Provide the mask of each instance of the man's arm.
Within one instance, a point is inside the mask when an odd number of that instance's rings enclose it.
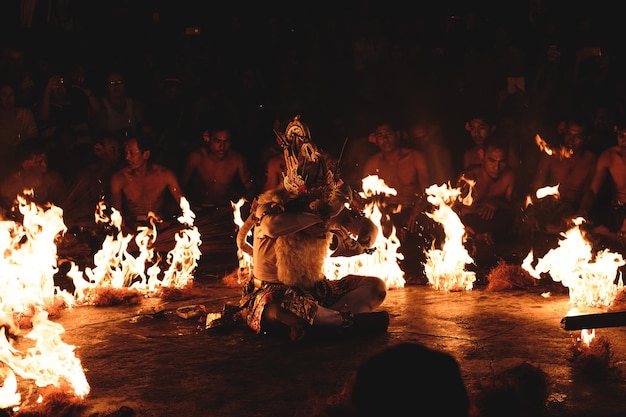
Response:
[[[582,216],[587,216],[589,210],[591,209],[600,190],[605,181],[609,171],[609,159],[607,154],[602,154],[598,160],[594,174],[590,184],[583,196],[578,212]]]
[[[197,152],[193,151],[187,156],[180,178],[180,183],[183,187],[187,187],[189,185],[191,178],[195,171],[198,164],[198,157]]]
[[[119,173],[116,173],[112,175],[110,183],[110,191],[109,202],[111,207],[117,210],[122,214],[122,192],[125,180],[123,174]]]
[[[431,185],[430,172],[429,173],[427,162],[424,154],[418,151],[413,151],[415,152],[414,159],[414,165],[418,175],[418,180],[420,189],[420,193],[422,193]]]
[[[177,177],[174,172],[168,169],[166,172],[166,176],[168,188],[172,196],[176,202],[180,205],[181,200],[184,196],[180,185]]]
[[[283,207],[275,203],[267,203],[258,206],[255,214],[258,219],[260,219],[259,226],[261,232],[266,235],[273,238],[300,231],[312,226],[325,222],[319,215],[311,212],[296,211],[292,212],[285,212]]]
[[[255,189],[253,180],[247,165],[245,159],[242,157],[238,166],[238,170],[237,170],[239,178],[245,189],[246,193],[246,198],[251,201],[255,196]]]

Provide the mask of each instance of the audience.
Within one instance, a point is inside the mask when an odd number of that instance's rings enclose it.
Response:
[[[81,55],[70,37],[61,37],[50,27],[39,27],[40,43],[6,41],[0,59],[0,141],[4,150],[0,159],[0,180],[16,170],[17,143],[29,137],[45,137],[48,168],[61,174],[71,190],[66,216],[74,214],[81,176],[94,168],[103,187],[110,167],[92,167],[94,146],[100,148],[103,135],[124,138],[141,131],[151,136],[151,160],[179,175],[195,206],[217,205],[228,208],[230,201],[243,195],[248,198],[281,182],[283,173],[282,157],[263,153],[270,140],[264,125],[277,113],[288,119],[305,110],[326,146],[340,167],[343,180],[355,190],[361,190],[363,176],[375,173],[399,193],[384,204],[403,206],[392,216],[399,235],[426,234],[420,197],[427,186],[455,181],[457,174],[473,165],[481,166],[480,152],[484,139],[495,133],[510,142],[506,165],[516,173],[516,187],[525,190],[559,180],[561,202],[576,205],[578,189],[589,168],[588,150],[557,162],[542,153],[540,167],[534,152],[532,122],[523,115],[541,115],[549,120],[571,112],[571,98],[591,97],[584,110],[595,120],[584,146],[597,155],[614,148],[609,142],[614,120],[623,117],[626,97],[615,51],[602,59],[603,69],[597,73],[603,90],[594,92],[594,83],[582,82],[584,62],[568,68],[568,50],[556,41],[557,16],[546,16],[545,25],[532,21],[530,37],[525,28],[507,25],[504,46],[487,51],[463,18],[454,23],[466,27],[439,27],[434,19],[428,37],[411,26],[402,25],[403,16],[398,16],[382,31],[386,16],[362,16],[331,35],[318,28],[314,48],[294,48],[291,37],[274,32],[257,34],[272,37],[272,48],[268,56],[257,56],[252,64],[239,54],[227,54],[228,38],[220,39],[220,47],[210,49],[183,36],[162,48],[147,41],[145,51],[118,42],[107,47],[82,37]],[[230,132],[241,147],[226,150],[225,170],[208,181],[198,181],[200,171],[185,164],[203,153],[193,148],[194,132],[221,117],[228,117]],[[598,214],[613,198],[606,181],[600,181],[604,171],[614,174],[613,161],[605,171],[606,155],[580,211],[598,226],[607,219]],[[365,126],[381,118],[381,103],[385,114],[410,115],[404,123],[389,127],[395,139],[378,138]],[[326,46],[338,57],[332,68],[312,67],[318,52]],[[217,178],[232,178],[232,168],[241,164],[249,168],[240,188],[228,179],[220,185]],[[119,40],[128,29],[152,31],[156,27],[135,21],[132,28],[119,26]],[[472,146],[448,129],[465,126],[474,141]],[[496,66],[481,74],[476,64],[491,55]],[[494,27],[479,25],[483,39],[500,36]],[[381,165],[382,144],[392,147],[384,152],[387,157],[410,155]],[[94,192],[80,217],[85,220],[98,191]],[[515,95],[499,83],[513,78]],[[556,224],[566,216],[558,210],[551,212]],[[541,5],[533,5],[532,16],[547,12]],[[401,40],[410,33],[418,42],[409,44]],[[483,11],[467,10],[468,16],[482,17]],[[571,45],[571,51],[586,51],[583,45]],[[492,91],[505,91],[508,96],[492,97]],[[343,118],[347,122],[342,126],[328,122]],[[208,27],[208,34],[220,35],[219,29]],[[397,80],[376,79],[401,74]],[[418,253],[428,243],[418,242]],[[163,34],[145,39],[163,40]],[[507,24],[507,18],[500,16],[498,23]],[[518,65],[511,72],[511,57]],[[239,152],[240,163],[230,158]],[[276,24],[286,16],[276,14]],[[517,165],[525,171],[518,176]],[[477,225],[468,222],[469,231]],[[310,66],[302,71],[303,62]]]
[[[25,139],[36,138],[40,137],[39,130],[33,110],[27,107],[16,106],[16,97],[15,88],[9,84],[2,84],[0,87],[0,146],[2,146],[2,153],[0,157],[0,174],[8,174],[7,170],[13,164],[19,142]]]

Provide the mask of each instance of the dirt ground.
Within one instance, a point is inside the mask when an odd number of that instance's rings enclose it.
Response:
[[[177,307],[202,304],[209,311],[219,311],[224,304],[237,304],[240,290],[225,284],[221,278],[233,266],[218,257],[213,265],[206,265],[197,273],[191,298],[167,302],[157,299],[144,299],[142,304],[107,307],[84,306],[63,310],[56,321],[64,326],[63,342],[76,346],[76,354],[81,360],[91,390],[75,416],[141,416],[145,417],[196,416],[232,417],[237,416],[303,417],[318,403],[340,390],[362,359],[386,346],[410,340],[449,352],[459,361],[470,393],[496,372],[525,361],[540,367],[550,377],[550,392],[545,415],[550,417],[573,416],[626,416],[626,382],[623,375],[626,357],[625,327],[597,329],[597,334],[607,338],[612,354],[610,369],[602,378],[592,378],[576,369],[571,360],[574,341],[580,332],[562,330],[560,322],[570,308],[567,292],[545,296],[540,291],[518,290],[490,292],[483,286],[460,292],[438,291],[426,285],[411,285],[391,290],[383,306],[392,316],[387,334],[310,339],[295,343],[275,337],[258,335],[243,326],[224,333],[210,333],[198,319],[183,319],[176,314]],[[155,316],[138,314],[140,309],[157,304],[165,309]],[[26,410],[37,398],[38,390],[31,387],[22,405]]]

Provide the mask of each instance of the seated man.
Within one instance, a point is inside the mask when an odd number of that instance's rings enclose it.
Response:
[[[552,196],[547,196],[541,199],[533,198],[534,202],[526,211],[530,212],[540,231],[556,234],[566,231],[570,219],[579,211],[582,200],[590,184],[595,170],[596,156],[586,147],[590,140],[588,125],[583,119],[571,118],[564,123],[562,142],[562,149],[565,153],[557,151],[550,155],[546,153],[542,154],[531,189],[534,193],[541,188],[558,186],[558,197]]]
[[[65,181],[59,172],[48,169],[48,158],[46,149],[42,140],[37,138],[26,139],[19,143],[17,150],[17,158],[18,168],[7,177],[0,185],[0,191],[3,209],[10,211],[18,195],[23,195],[25,191],[33,189],[31,200],[41,206],[50,203],[60,207],[65,199],[67,191]]]
[[[70,228],[77,227],[91,229],[95,227],[94,214],[99,201],[108,201],[110,186],[110,179],[113,173],[121,168],[120,140],[116,136],[108,134],[101,134],[96,136],[93,146],[93,154],[97,160],[84,168],[77,176],[76,180],[69,188],[68,196],[63,205],[66,225]]]
[[[233,222],[233,209],[230,203],[237,203],[242,197],[251,202],[256,192],[247,163],[243,155],[231,148],[231,128],[219,121],[217,124],[204,132],[202,138],[204,143],[189,154],[186,159],[181,176],[181,183],[197,217],[195,223],[202,237],[203,248],[208,248],[211,244],[209,239],[221,242],[232,241],[234,254],[236,250],[236,244],[232,238]]]
[[[255,194],[254,184],[251,177],[246,160],[243,155],[231,148],[232,137],[230,128],[224,125],[217,125],[203,133],[203,144],[188,155],[181,176],[181,183],[189,197],[194,208],[218,208],[225,207],[231,210],[231,202],[236,202],[242,197],[247,197],[251,200]]]
[[[488,137],[483,144],[483,149],[479,151],[481,158],[481,164],[472,166],[461,173],[457,181],[457,187],[462,190],[461,198],[457,204],[456,208],[460,218],[466,229],[467,234],[471,236],[477,245],[476,250],[484,249],[488,252],[483,255],[490,258],[495,254],[494,249],[499,248],[499,244],[507,242],[515,235],[514,193],[515,189],[515,173],[507,164],[508,147],[507,143],[494,134]],[[483,253],[477,253],[477,257],[482,257]],[[475,259],[477,266],[481,259]]]
[[[622,248],[626,246],[626,164],[625,160],[626,150],[626,123],[616,123],[617,144],[603,151],[598,158],[593,178],[580,206],[579,214],[591,221],[591,231],[598,236],[606,238],[609,245],[616,245]],[[602,201],[598,198],[609,180],[611,184],[611,194],[610,201]]]
[[[422,198],[426,188],[431,185],[427,162],[422,152],[416,149],[403,146],[401,142],[401,131],[386,121],[377,122],[373,134],[375,138],[379,151],[368,159],[364,166],[362,178],[375,175],[384,181],[386,185],[396,191],[396,195],[387,195],[383,203],[385,207],[384,214],[392,221],[381,221],[384,235],[388,237],[391,232],[391,226],[395,227],[396,231],[401,243],[400,251],[404,256],[401,267],[409,279],[421,280],[422,275],[423,252],[422,248],[430,244],[423,241],[426,234],[421,232],[426,225],[430,226],[429,219],[421,214],[425,206]]]
[[[175,243],[173,237],[179,228],[172,224],[180,211],[180,204],[183,194],[176,175],[171,169],[159,164],[150,162],[152,141],[150,137],[141,134],[129,136],[125,141],[124,148],[126,166],[114,173],[110,181],[110,206],[121,213],[123,221],[123,228],[130,233],[134,233],[137,226],[149,225],[149,213],[154,213],[159,220],[156,250],[166,252],[172,249]]]

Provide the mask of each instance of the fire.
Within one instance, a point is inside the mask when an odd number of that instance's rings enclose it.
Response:
[[[564,233],[557,248],[551,249],[543,258],[539,259],[535,267],[533,267],[533,254],[532,249],[523,262],[522,267],[528,271],[533,277],[540,279],[542,273],[548,273],[555,282],[560,282],[569,289],[570,304],[577,306],[606,307],[612,303],[618,293],[623,287],[622,276],[618,274],[619,268],[625,264],[622,254],[611,252],[607,249],[598,252],[594,255],[590,244],[584,237],[579,227],[585,220],[580,217],[574,220],[574,226]],[[562,262],[565,258],[569,262]]]
[[[50,385],[67,387],[68,392],[79,397],[87,396],[90,389],[79,359],[74,355],[74,346],[65,344],[59,336],[65,331],[61,325],[51,322],[45,309],[53,306],[56,296],[69,301],[71,296],[54,285],[53,277],[57,270],[57,250],[55,240],[67,230],[62,220],[62,210],[54,206],[45,209],[27,201],[27,194],[17,197],[18,210],[24,216],[21,224],[6,220],[0,221],[1,238],[3,254],[1,272],[0,301],[2,326],[0,340],[0,361],[5,365],[2,376],[4,380],[0,396],[0,409],[19,405],[22,397],[18,392],[18,377],[33,381],[39,388]],[[19,317],[29,317],[33,328],[23,335],[20,328]]]
[[[191,281],[200,255],[200,235],[193,223],[195,216],[185,198],[181,199],[182,215],[177,219],[184,227],[176,233],[176,245],[167,255],[168,268],[159,281],[161,259],[152,248],[157,236],[156,217],[150,213],[150,226],[138,227],[136,236],[122,233],[122,218],[119,212],[112,208],[109,213],[102,201],[95,211],[96,222],[105,223],[118,233],[106,236],[101,248],[94,256],[95,268],[86,268],[84,273],[73,263],[67,276],[73,279],[76,289],[72,295],[54,285],[54,274],[58,271],[56,240],[67,231],[60,208],[52,205],[46,209],[26,201],[30,192],[25,191],[23,196],[17,196],[17,207],[23,218],[21,224],[11,221],[0,221],[0,242],[3,254],[0,278],[3,282],[0,286],[0,360],[5,366],[2,370],[3,383],[0,392],[0,409],[21,405],[21,396],[18,392],[18,377],[33,380],[38,387],[54,386],[63,388],[69,393],[82,398],[88,394],[90,389],[79,359],[74,354],[74,347],[63,343],[60,336],[65,331],[62,326],[49,320],[46,310],[60,299],[69,307],[88,301],[91,290],[99,286],[136,288],[145,294],[150,294],[159,286],[184,287]],[[29,318],[33,328],[25,334],[21,334],[19,317]],[[133,236],[140,254],[134,258],[127,250]],[[24,352],[18,348],[25,346]]]
[[[109,213],[104,202],[100,202],[95,213],[96,222],[109,225],[116,233],[106,236],[100,249],[94,256],[94,267],[85,269],[86,280],[81,277],[80,271],[73,269],[68,274],[73,280],[76,287],[75,295],[78,302],[88,302],[92,290],[98,287],[125,288],[132,288],[146,295],[151,295],[160,287],[183,288],[193,280],[193,274],[201,254],[199,248],[202,239],[196,226],[192,226],[196,215],[191,211],[188,201],[183,197],[179,203],[183,214],[177,219],[184,227],[175,234],[176,246],[166,254],[166,261],[169,266],[163,273],[162,280],[160,277],[162,270],[160,266],[161,258],[152,247],[157,237],[157,218],[153,213],[149,213],[150,226],[138,226],[136,236],[123,233],[122,226],[122,216],[115,208],[111,208]],[[128,252],[128,245],[134,237],[139,253],[136,257]]]
[[[400,268],[397,261],[402,258],[402,254],[397,252],[400,246],[394,227],[388,238],[379,233],[374,244],[375,251],[349,257],[326,257],[323,267],[323,273],[330,279],[336,279],[349,274],[380,276],[386,283],[388,289],[404,287],[404,273]],[[395,195],[398,191],[387,186],[384,181],[376,176],[369,176],[363,180],[363,197],[377,197],[381,195]],[[382,213],[380,209],[380,199],[374,198],[364,207],[364,215],[370,219],[381,230]],[[239,259],[239,275],[244,274],[252,269],[253,261],[251,253],[240,249],[238,253]],[[246,227],[239,211],[245,200],[241,200],[237,203],[232,203],[235,224],[240,227]],[[238,242],[240,246],[245,247],[244,242]]]
[[[561,184],[558,184],[554,186],[548,186],[540,188],[536,191],[536,196],[539,200],[548,196],[553,196],[558,199],[560,196],[559,189],[559,185]]]
[[[246,201],[243,197],[236,203],[231,202],[231,206],[233,210],[234,220],[235,225],[240,229],[244,227],[248,226],[250,230],[248,230],[244,237],[245,241],[238,242],[238,248],[237,252],[239,264],[238,273],[238,282],[243,283],[246,277],[250,276],[252,272],[252,266],[253,262],[251,249],[247,251],[241,248],[248,248],[249,246],[247,239],[251,237],[254,224],[250,223],[245,226],[241,214],[241,208]],[[246,221],[253,222],[253,220],[251,217]]]
[[[201,244],[201,237],[197,227],[193,226],[195,215],[191,209],[188,201],[183,197],[180,202],[180,206],[182,210],[182,216],[178,217],[178,222],[186,226],[175,235],[176,245],[167,255],[166,261],[171,266],[165,271],[161,285],[172,288],[185,288],[194,278],[193,274],[197,266],[197,261],[201,258],[201,253],[199,248]],[[152,279],[157,276],[153,273]]]
[[[540,188],[535,192],[535,196],[538,201],[549,196],[555,197],[554,198],[559,200],[560,196],[559,188],[560,184],[553,186],[547,186]],[[533,204],[533,199],[531,195],[527,195],[524,208],[526,208]]]
[[[427,199],[435,208],[433,212],[426,215],[444,226],[445,234],[445,240],[441,249],[432,248],[426,252],[425,272],[431,286],[436,289],[448,291],[455,290],[471,290],[476,279],[475,272],[465,271],[465,266],[474,262],[464,246],[465,226],[451,207],[460,195],[461,189],[450,189],[446,184],[439,186],[435,184],[426,189]]]
[[[397,251],[400,247],[400,242],[397,236],[395,227],[392,227],[389,237],[385,237],[383,233],[379,232],[373,246],[376,250],[351,257],[327,257],[324,264],[324,274],[330,279],[336,279],[349,274],[377,276],[384,280],[388,289],[399,288],[403,287],[405,283],[404,274],[398,263],[404,256]],[[364,215],[368,218],[382,231],[382,219],[383,215],[381,209],[382,197],[390,195],[396,195],[397,191],[386,184],[384,180],[374,175],[362,179],[362,191],[360,195],[369,201],[364,208]]]
[[[541,151],[546,153],[548,155],[558,155],[562,159],[571,157],[573,153],[573,150],[565,147],[561,146],[558,151],[551,149],[547,143],[541,138],[538,133],[535,138],[535,141]]]

